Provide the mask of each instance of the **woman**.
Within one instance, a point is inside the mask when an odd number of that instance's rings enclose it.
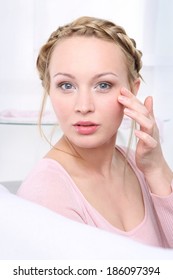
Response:
[[[147,97],[143,105],[136,97],[140,84],[140,70],[142,66],[141,58],[142,54],[136,47],[135,41],[129,38],[123,28],[105,20],[87,17],[82,17],[67,25],[59,28],[52,34],[47,42],[40,51],[37,62],[38,71],[45,91],[44,102],[47,95],[49,96],[59,123],[63,132],[63,136],[37,165],[19,189],[18,195],[47,207],[71,219],[132,238],[150,245],[164,247],[173,247],[173,195],[172,191],[173,183],[173,174],[163,156],[159,140],[159,132],[154,118],[152,97]],[[134,131],[138,141],[135,153],[129,152],[124,148],[115,145],[118,130],[124,115],[129,117],[138,124],[139,128]]]

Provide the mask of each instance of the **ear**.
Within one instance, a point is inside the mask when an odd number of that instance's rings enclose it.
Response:
[[[131,89],[133,94],[136,96],[140,87],[140,82],[141,84],[140,78],[138,78],[132,82],[132,89]]]

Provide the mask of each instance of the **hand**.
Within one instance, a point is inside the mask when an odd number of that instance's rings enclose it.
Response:
[[[149,182],[153,182],[156,178],[164,177],[163,172],[165,169],[165,176],[169,177],[168,178],[169,184],[170,187],[170,182],[172,177],[172,173],[167,165],[162,152],[159,136],[159,131],[155,119],[153,111],[153,100],[151,96],[149,96],[145,99],[144,104],[137,99],[135,95],[128,90],[122,87],[118,100],[124,107],[124,112],[127,116],[136,121],[139,126],[139,130],[135,129],[135,134],[139,140],[138,141],[136,149],[136,163],[138,167],[144,174],[146,178]]]

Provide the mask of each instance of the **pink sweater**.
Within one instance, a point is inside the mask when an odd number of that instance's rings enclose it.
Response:
[[[132,230],[125,232],[111,225],[96,209],[92,207],[79,190],[72,179],[63,167],[56,161],[52,159],[45,158],[41,160],[21,186],[18,191],[18,195],[48,208],[73,220],[106,230],[118,234],[132,238],[148,245],[173,248],[173,191],[168,197],[159,197],[149,192],[147,184],[143,175],[137,168],[135,164],[134,157],[130,154],[129,161],[139,180],[143,196],[145,208],[145,216],[142,222]]]

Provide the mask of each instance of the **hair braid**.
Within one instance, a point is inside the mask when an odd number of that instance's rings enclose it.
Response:
[[[62,39],[74,36],[80,36],[91,37],[93,36],[105,40],[112,41],[116,44],[120,46],[125,55],[129,74],[129,80],[133,80],[138,77],[142,77],[139,72],[142,66],[141,56],[142,58],[142,52],[137,49],[135,39],[129,38],[125,30],[121,26],[117,25],[110,21],[91,17],[80,17],[71,23],[64,26],[60,26],[57,30],[52,33],[47,42],[41,49],[39,55],[37,59],[37,68],[39,72],[40,78],[42,81],[43,86],[48,92],[49,88],[49,73],[48,68],[51,55],[54,48],[58,41],[62,40]]]

